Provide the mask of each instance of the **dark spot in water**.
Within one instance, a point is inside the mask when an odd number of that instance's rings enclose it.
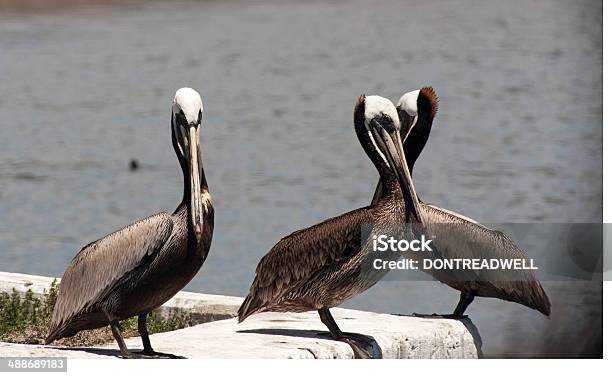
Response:
[[[12,176],[15,180],[32,181],[41,181],[45,180],[45,177],[43,176],[38,175],[25,172],[27,173],[18,173]]]
[[[138,161],[135,159],[131,159],[129,165],[129,167],[131,171],[135,171],[139,169],[140,165]]]

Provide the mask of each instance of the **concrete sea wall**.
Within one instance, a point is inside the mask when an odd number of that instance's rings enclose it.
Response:
[[[151,342],[156,350],[189,358],[353,358],[353,352],[347,344],[330,339],[316,312],[296,314],[290,313],[268,313],[254,315],[239,325],[234,316],[243,298],[187,292],[179,292],[176,296],[162,306],[162,315],[184,310],[200,318],[205,323],[175,331],[151,335]],[[340,327],[346,332],[357,334],[369,345],[370,353],[377,358],[478,358],[480,341],[469,320],[424,319],[415,317],[384,314],[337,308],[332,313]],[[117,358],[117,344],[77,348],[6,343],[0,342],[0,357],[51,356],[77,358]],[[40,295],[51,283],[53,278],[13,273],[0,272],[0,291],[10,291],[14,289],[24,294],[29,289]],[[140,337],[125,340],[129,349],[138,350],[142,348]]]

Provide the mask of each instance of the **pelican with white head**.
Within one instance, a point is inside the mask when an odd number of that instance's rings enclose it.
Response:
[[[406,161],[400,135],[400,121],[396,108],[390,100],[380,96],[371,95],[369,96],[361,96],[358,102],[355,113],[355,123],[356,131],[364,149],[377,168],[384,183],[389,183],[396,181],[401,189],[403,195],[407,213],[406,219],[415,219],[418,223],[422,223],[422,218],[418,204],[418,199]]]
[[[172,108],[172,123],[173,141],[180,163],[184,167],[185,183],[189,182],[189,188],[186,184],[184,191],[184,198],[189,210],[192,230],[199,242],[202,236],[204,219],[202,207],[208,205],[202,201],[203,193],[208,191],[201,162],[200,151],[200,129],[203,117],[203,107],[200,95],[194,90],[190,88],[182,88],[176,91]]]
[[[402,126],[400,132],[401,130],[402,141],[404,141],[412,129],[418,121],[418,109],[417,100],[419,96],[420,90],[416,90],[409,92],[405,93],[399,100],[397,104],[397,109],[400,120]]]

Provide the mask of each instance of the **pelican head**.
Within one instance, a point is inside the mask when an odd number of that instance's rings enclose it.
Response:
[[[355,128],[363,148],[377,167],[383,179],[390,174],[394,176],[399,183],[404,199],[407,212],[411,212],[419,223],[423,223],[417,196],[405,158],[400,135],[400,122],[396,108],[390,100],[382,97],[373,95],[369,96],[362,95],[359,99],[355,111]]]
[[[417,101],[421,90],[416,90],[414,91],[408,92],[403,95],[398,102],[396,106],[401,125],[400,132],[403,142],[408,135],[416,123],[418,119],[418,108]]]
[[[200,128],[203,116],[203,107],[200,95],[194,90],[190,88],[181,88],[176,92],[172,107],[172,126],[173,142],[183,169],[185,177],[185,197],[189,193],[190,201],[190,212],[192,229],[199,243],[201,239],[204,225],[202,196],[201,189],[202,177],[203,173],[200,154]]]
[[[431,129],[431,123],[437,112],[438,106],[438,97],[435,91],[432,87],[424,87],[420,89],[405,93],[399,100],[396,106],[401,124],[400,133],[404,142],[410,133],[420,120],[421,128]]]

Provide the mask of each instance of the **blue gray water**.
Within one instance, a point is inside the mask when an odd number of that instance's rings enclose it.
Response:
[[[133,2],[128,6],[82,7],[51,12],[0,12],[0,270],[60,276],[70,259],[83,245],[136,220],[162,210],[172,211],[180,200],[182,178],[170,141],[170,102],[177,87],[192,86],[203,95],[206,123],[202,133],[203,159],[216,211],[215,235],[209,260],[187,290],[236,295],[246,295],[257,262],[278,239],[292,231],[369,203],[378,176],[355,138],[352,122],[353,105],[360,93],[379,94],[395,100],[404,92],[427,84],[437,88],[441,107],[429,143],[416,166],[415,184],[421,198],[486,222],[601,222],[602,202],[601,3],[596,1],[447,1],[427,2],[415,1],[392,2]],[[551,320],[521,306],[490,299],[477,299],[468,311],[482,338],[485,356],[580,356],[600,353],[601,299],[600,283],[544,283],[554,305]],[[436,282],[383,282],[345,305],[359,309],[399,313],[452,311],[458,293]],[[142,168],[132,173],[128,168],[129,159],[138,159]]]

